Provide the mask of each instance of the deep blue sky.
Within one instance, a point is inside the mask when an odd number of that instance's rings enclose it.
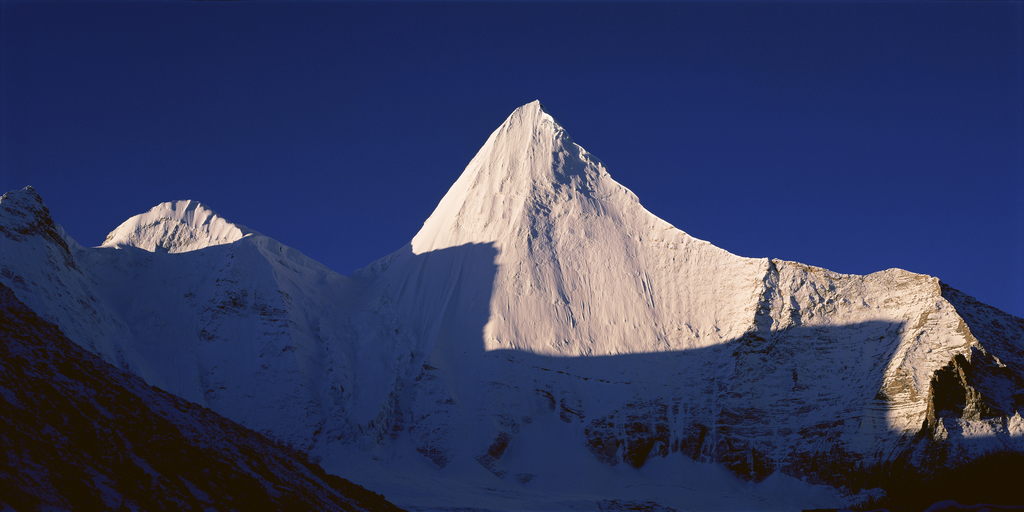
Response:
[[[1024,113],[1021,2],[647,3],[30,3],[3,1],[2,8],[2,144],[0,190],[33,185],[68,232],[84,245],[98,245],[118,223],[165,200],[199,199],[233,222],[248,225],[346,274],[406,244],[493,129],[520,105],[538,98],[578,143],[603,160],[614,178],[635,192],[647,209],[685,231],[742,256],[783,258],[859,275],[896,266],[931,275],[1008,312],[1024,317]]]

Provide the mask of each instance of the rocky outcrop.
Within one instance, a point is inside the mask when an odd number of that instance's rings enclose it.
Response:
[[[48,261],[51,266],[62,265],[77,270],[77,265],[63,236],[63,230],[56,225],[50,215],[49,211],[36,191],[30,186],[19,191],[15,191],[4,194],[0,202],[0,217],[4,218],[5,222],[0,222],[0,235],[13,241],[23,241],[26,237],[41,236],[54,248],[49,255]]]
[[[931,380],[928,398],[928,405],[924,428],[934,430],[938,427],[941,418],[954,418],[966,420],[979,420],[991,418],[999,414],[984,398],[979,390],[970,383],[976,382],[975,368],[965,356],[958,354],[947,365],[937,370]]]
[[[622,462],[636,468],[642,467],[649,457],[666,456],[671,452],[692,447],[692,443],[681,442],[673,438],[667,414],[667,405],[661,401],[650,402],[640,400],[626,404],[620,409],[611,414],[590,421],[584,431],[588,448],[600,462],[612,465]]]

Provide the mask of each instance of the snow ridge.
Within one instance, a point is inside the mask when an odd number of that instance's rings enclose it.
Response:
[[[598,181],[607,174],[599,161],[577,145],[542,107],[537,100],[515,110],[498,129],[494,131],[412,240],[413,250],[415,254],[471,243],[485,243],[509,239],[523,234],[512,230],[520,227],[515,221],[554,197],[565,201],[575,194],[595,195],[595,188],[608,183]],[[602,190],[605,196],[610,191]]]
[[[600,161],[574,142],[536,100],[515,110],[492,134],[411,242],[413,255],[484,243],[496,250],[493,269],[482,269],[466,280],[482,288],[475,293],[490,302],[490,318],[483,330],[486,350],[515,348],[535,353],[570,356],[618,354],[669,350],[714,344],[739,336],[751,327],[768,260],[739,257],[688,235],[643,209],[634,193],[612,179]],[[394,289],[413,290],[407,281],[423,274],[419,262],[412,268],[392,263],[386,278]],[[412,317],[441,318],[440,311],[424,308],[422,299],[394,297]],[[434,274],[465,271],[466,265],[429,271]]]
[[[147,212],[132,217],[120,225],[107,236],[101,247],[115,247],[130,246],[153,252],[159,250],[170,253],[188,252],[212,246],[231,243],[256,232],[245,227],[228,222],[211,209],[199,202],[190,200],[160,203]]]

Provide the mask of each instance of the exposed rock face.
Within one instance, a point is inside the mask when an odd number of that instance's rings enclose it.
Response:
[[[0,505],[20,510],[62,509],[85,510],[130,510],[193,509],[242,510],[265,509],[290,510],[399,510],[381,497],[347,481],[328,475],[316,465],[302,460],[303,454],[240,426],[197,405],[146,385],[140,378],[118,370],[69,341],[59,330],[27,309],[6,286],[0,285],[0,417],[0,435],[5,469],[0,474]]]
[[[611,465],[623,462],[637,468],[641,467],[649,457],[668,455],[670,451],[677,451],[681,448],[698,454],[704,438],[698,434],[696,442],[688,442],[677,439],[673,440],[667,412],[667,405],[662,402],[650,403],[642,402],[628,403],[621,409],[604,417],[592,420],[585,429],[588,447],[599,460]],[[701,432],[701,426],[696,426],[697,431]]]
[[[40,197],[32,187],[26,187],[22,192],[3,196],[6,201],[0,202],[0,206],[3,210],[3,217],[7,222],[0,224],[0,235],[13,241],[24,241],[26,237],[37,236],[43,237],[49,242],[47,246],[53,249],[46,260],[52,267],[61,264],[73,269],[77,269],[67,244],[63,238],[63,230],[54,223],[47,208]]]
[[[403,471],[411,457],[452,481],[479,474],[510,487],[553,485],[568,465],[598,473],[680,458],[719,464],[745,479],[759,481],[779,473],[854,490],[878,485],[886,468],[901,460],[913,468],[958,463],[992,450],[1024,451],[1024,321],[979,303],[929,276],[893,269],[858,277],[776,259],[739,257],[680,231],[650,213],[535,102],[519,108],[494,132],[409,245],[349,277],[338,276],[290,248],[183,202],[165,205],[118,228],[114,246],[86,249],[67,237],[48,236],[40,209],[24,190],[6,195],[0,213],[0,278],[32,309],[67,332],[70,339],[148,381],[258,430],[267,430],[323,457],[326,468],[344,473],[346,457],[357,451],[384,473]]]
[[[959,418],[964,420],[973,421],[991,418],[996,415],[993,410],[985,401],[980,391],[969,383],[976,382],[974,366],[962,355],[957,354],[949,364],[937,370],[933,376],[930,387],[928,399],[929,400],[925,428],[938,425],[940,418]]]

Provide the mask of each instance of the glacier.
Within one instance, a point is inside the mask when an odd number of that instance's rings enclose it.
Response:
[[[893,269],[859,277],[772,258],[743,258],[692,237],[644,209],[634,194],[611,178],[601,161],[579,146],[537,101],[518,108],[494,131],[409,244],[350,276],[343,276],[272,239],[223,218],[194,200],[164,203],[118,226],[98,248],[84,248],[63,231],[32,188],[6,193],[0,203],[0,283],[77,344],[152,384],[258,431],[268,432],[320,458],[325,469],[384,494],[397,505],[417,509],[468,507],[502,510],[616,509],[642,505],[713,510],[837,507],[877,495],[894,463],[927,472],[996,451],[1024,452],[1024,320],[991,308],[929,276]]]

